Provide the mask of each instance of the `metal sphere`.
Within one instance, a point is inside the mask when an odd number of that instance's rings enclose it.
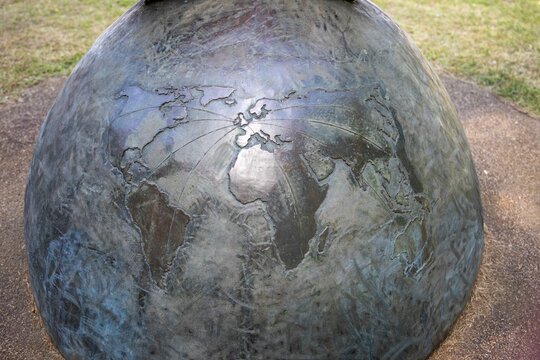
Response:
[[[398,27],[369,1],[306,0],[302,1],[199,0],[195,1],[162,1],[136,5],[100,37],[71,75],[48,116],[37,142],[26,193],[25,225],[31,282],[36,302],[50,336],[66,359],[416,359],[426,357],[445,335],[466,302],[478,269],[483,242],[481,208],[477,180],[469,150],[455,111],[436,75]]]

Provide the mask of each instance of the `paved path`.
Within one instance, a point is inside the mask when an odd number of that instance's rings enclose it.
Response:
[[[479,277],[471,300],[447,339],[429,360],[472,359],[540,359],[540,131],[540,120],[531,118],[499,100],[488,92],[473,85],[447,76],[442,77],[457,107],[470,142],[481,184],[485,218],[486,247]],[[0,359],[61,360],[50,343],[34,310],[27,278],[23,236],[23,199],[25,179],[35,137],[42,119],[51,105],[64,79],[53,79],[27,90],[19,103],[4,105],[0,110],[0,233]]]

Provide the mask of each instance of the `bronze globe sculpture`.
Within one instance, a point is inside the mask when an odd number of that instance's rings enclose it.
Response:
[[[481,208],[477,180],[463,131],[447,95],[436,75],[398,27],[369,1],[295,1],[199,0],[138,3],[105,32],[76,67],[47,117],[36,145],[26,192],[25,225],[31,283],[37,305],[52,340],[66,359],[414,359],[427,357],[444,336],[466,303],[479,266],[483,241]]]

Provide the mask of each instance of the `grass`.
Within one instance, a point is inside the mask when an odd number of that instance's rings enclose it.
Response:
[[[21,90],[42,80],[47,77],[68,74],[100,33],[136,1],[130,0],[0,0],[0,102],[5,102],[8,98],[18,96]]]
[[[540,0],[373,0],[394,18],[416,43],[428,59],[438,67],[458,76],[488,87],[497,94],[510,100],[523,109],[535,115],[540,115]]]
[[[510,100],[527,111],[540,116],[540,0],[374,0],[377,4],[390,14],[409,34],[428,58],[439,68],[492,89],[497,94]],[[47,77],[67,74],[86,51],[98,35],[136,0],[0,0],[0,102],[18,96],[21,90]]]

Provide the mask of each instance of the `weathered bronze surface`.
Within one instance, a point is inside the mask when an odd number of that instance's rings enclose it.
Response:
[[[48,116],[37,142],[26,194],[26,239],[33,292],[49,334],[67,359],[416,359],[426,357],[444,336],[466,302],[478,268],[482,246],[482,220],[477,180],[464,134],[443,87],[421,55],[391,20],[372,4],[364,1],[323,0],[297,1],[156,1],[135,6],[102,35],[72,74]]]

